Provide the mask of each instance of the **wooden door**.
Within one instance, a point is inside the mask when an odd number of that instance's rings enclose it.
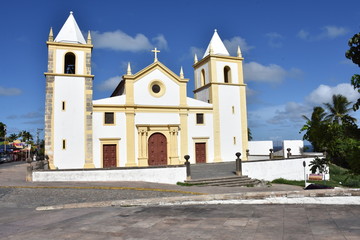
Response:
[[[148,165],[167,165],[167,140],[165,136],[163,134],[159,133],[155,133],[150,136],[150,137],[148,141]]]
[[[116,167],[117,167],[116,150],[116,144],[104,144],[103,147],[103,168]]]
[[[196,159],[196,163],[206,163],[206,143],[195,143],[195,151]]]

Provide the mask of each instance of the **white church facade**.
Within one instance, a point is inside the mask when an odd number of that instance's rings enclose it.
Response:
[[[93,47],[90,32],[85,40],[71,12],[55,39],[51,28],[47,43],[48,49],[48,69],[46,74],[45,139],[45,153],[49,160],[50,169],[101,168],[170,165],[184,164],[184,155],[190,155],[190,163],[204,163],[234,161],[236,151],[242,153],[242,160],[246,160],[246,150],[248,146],[246,100],[246,86],[243,79],[242,56],[239,48],[236,56],[231,56],[215,30],[204,56],[199,61],[195,55],[194,67],[194,98],[186,96],[189,79],[185,78],[181,68],[179,76],[173,72],[157,59],[157,49],[153,50],[155,57],[153,63],[133,74],[129,63],[127,71],[110,97],[93,101],[93,77],[91,69],[91,56]]]

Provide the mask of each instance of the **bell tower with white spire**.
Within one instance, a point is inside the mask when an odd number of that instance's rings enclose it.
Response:
[[[195,88],[194,92],[195,98],[212,104],[214,115],[213,123],[214,145],[214,161],[218,162],[235,159],[235,153],[240,151],[242,160],[247,160],[246,151],[248,147],[246,97],[246,88],[243,77],[243,60],[239,47],[236,57],[231,56],[223,43],[216,29],[202,59],[198,61],[197,55],[194,58],[194,70]]]
[[[90,32],[89,31],[86,42],[77,24],[72,11],[54,40],[52,27],[51,27],[47,43],[48,49],[48,68],[45,74],[46,78],[45,128],[45,155],[48,157],[50,169],[79,168],[93,168],[92,127],[92,88],[94,76],[91,73],[91,58],[92,48]]]

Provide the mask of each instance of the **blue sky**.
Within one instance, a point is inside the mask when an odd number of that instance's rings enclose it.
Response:
[[[158,59],[178,75],[182,65],[186,79],[190,78],[187,91],[191,97],[194,86],[192,65],[195,52],[201,58],[216,28],[232,56],[236,56],[236,46],[240,45],[244,58],[245,81],[248,86],[247,93],[248,123],[255,140],[303,139],[298,129],[305,123],[301,115],[311,116],[312,107],[329,101],[333,94],[344,94],[351,102],[359,97],[349,84],[352,75],[359,72],[359,68],[344,57],[348,39],[360,30],[360,1],[312,1],[308,0],[296,1],[243,1],[239,0],[205,1],[136,1],[72,1],[64,0],[58,3],[51,1],[20,1],[15,0],[2,3],[2,12],[0,16],[1,35],[0,42],[1,51],[0,66],[0,121],[8,125],[8,134],[26,130],[35,134],[37,128],[43,128],[45,81],[44,73],[47,67],[47,51],[46,42],[50,27],[53,27],[55,37],[72,10],[82,32],[92,31],[94,50],[93,48],[94,99],[108,97],[126,70],[127,62],[131,62],[132,72],[135,73],[153,62],[152,48],[157,47],[160,51]],[[354,114],[359,120],[360,112]]]

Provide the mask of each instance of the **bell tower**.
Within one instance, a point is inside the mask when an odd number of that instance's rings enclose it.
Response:
[[[93,168],[92,127],[92,96],[93,92],[92,88],[94,76],[91,73],[91,58],[92,48],[90,32],[89,33],[86,42],[71,11],[69,16],[54,40],[52,27],[51,27],[47,43],[48,51],[48,68],[45,74],[46,80],[45,124],[45,155],[48,157],[50,169],[83,168]],[[76,162],[80,163],[78,165],[74,164]]]
[[[221,162],[225,160],[231,160],[235,158],[235,153],[240,151],[242,160],[247,160],[246,151],[248,147],[246,97],[246,85],[243,78],[243,60],[239,46],[236,57],[231,56],[222,41],[216,29],[202,59],[199,62],[195,54],[194,63],[194,71],[195,87],[194,94],[196,99],[213,104],[213,120],[214,142],[214,162]]]

